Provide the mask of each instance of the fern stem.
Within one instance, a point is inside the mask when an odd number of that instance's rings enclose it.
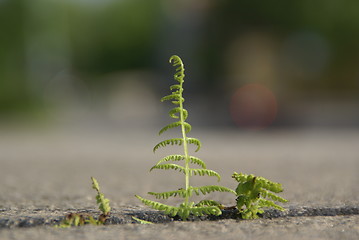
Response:
[[[180,76],[179,87],[178,92],[179,90],[180,99],[178,102],[179,104],[180,122],[182,134],[183,141],[183,145],[185,160],[185,188],[186,192],[189,189],[190,185],[189,181],[190,173],[190,166],[189,168],[190,157],[188,153],[188,145],[186,133],[186,125],[185,118],[186,120],[185,111],[183,107],[183,93],[184,71],[184,67],[183,63],[180,58],[179,60],[180,68]],[[189,196],[187,195],[186,194],[185,201],[185,205],[188,205],[189,200]],[[177,75],[176,74],[175,79],[179,76]],[[171,62],[172,57],[169,61]]]
[[[183,145],[185,160],[185,188],[186,192],[188,190],[190,185],[189,182],[189,176],[190,178],[189,170],[189,166],[190,158],[188,152],[188,145],[187,141],[186,130],[184,120],[185,122],[183,107],[183,103],[184,102],[180,101],[180,110],[181,108],[180,115],[181,126],[183,141]],[[185,205],[187,205],[189,200],[189,196],[187,195],[186,194],[185,201]],[[183,90],[182,86],[183,82],[181,82],[181,95],[182,97]]]

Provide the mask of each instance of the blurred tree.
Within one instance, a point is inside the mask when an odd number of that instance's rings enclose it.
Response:
[[[151,64],[154,52],[154,48],[158,33],[156,26],[157,26],[160,20],[160,13],[161,9],[159,0],[133,0],[131,1],[114,1],[110,3],[99,7],[83,10],[84,5],[71,4],[71,9],[69,14],[71,25],[70,33],[71,37],[71,47],[73,67],[78,71],[96,74],[106,73],[126,69],[148,68]]]
[[[24,29],[24,5],[22,0],[15,0],[11,1],[0,1],[0,30],[1,28],[0,39],[0,112],[12,112],[18,110],[24,110],[31,105],[31,97],[28,91],[28,87],[25,74]]]
[[[320,37],[330,53],[328,65],[324,72],[311,81],[291,76],[288,83],[288,78],[283,80],[287,81],[284,85],[288,86],[288,91],[297,91],[301,92],[310,90],[331,92],[359,90],[359,72],[358,68],[359,56],[359,15],[356,11],[359,7],[359,2],[351,0],[340,1],[332,1],[322,0],[313,2],[309,0],[295,1],[278,0],[274,2],[268,1],[227,0],[218,2],[214,0],[208,20],[207,31],[203,41],[203,61],[207,62],[206,67],[207,78],[212,84],[213,88],[217,88],[224,76],[226,77],[224,55],[229,45],[236,39],[249,32],[261,32],[268,33],[277,38],[279,45],[285,45],[288,38],[305,33],[313,34]],[[309,59],[315,56],[316,52],[311,50],[311,46],[307,46],[305,42],[299,42],[298,51],[303,51],[299,48],[305,46]],[[308,41],[306,37],[297,41]]]

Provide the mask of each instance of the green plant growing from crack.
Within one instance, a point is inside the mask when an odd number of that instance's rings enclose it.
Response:
[[[183,154],[171,155],[165,157],[158,161],[150,170],[158,169],[167,170],[176,170],[184,174],[184,187],[177,190],[165,192],[148,192],[157,199],[167,199],[171,197],[179,197],[183,198],[183,203],[178,206],[171,206],[134,195],[144,204],[171,216],[179,216],[182,220],[186,220],[190,215],[198,216],[209,215],[221,215],[223,209],[230,209],[237,208],[239,213],[243,219],[254,219],[259,218],[259,214],[264,213],[264,208],[274,208],[284,212],[284,208],[274,203],[274,201],[285,203],[287,200],[278,196],[273,193],[279,193],[283,191],[281,184],[273,182],[265,178],[233,172],[232,177],[239,183],[235,191],[226,187],[215,185],[211,185],[199,187],[194,187],[190,185],[190,179],[193,175],[217,177],[219,182],[221,176],[216,172],[207,168],[203,160],[189,154],[189,145],[196,145],[196,153],[201,147],[201,142],[196,138],[186,136],[191,130],[191,125],[185,121],[188,116],[188,112],[183,106],[184,100],[183,96],[184,70],[184,66],[182,61],[178,56],[174,55],[169,60],[176,69],[174,79],[177,83],[170,86],[171,94],[162,98],[160,102],[170,101],[176,106],[169,111],[169,116],[177,121],[164,126],[159,132],[159,135],[173,128],[179,128],[181,133],[181,137],[164,140],[155,145],[154,152],[161,148],[171,145],[183,146]],[[85,213],[69,213],[58,227],[63,228],[88,224],[97,225],[103,225],[109,216],[111,209],[108,199],[100,192],[100,188],[96,179],[91,176],[92,184],[92,188],[97,191],[96,199],[99,209],[102,213],[96,220],[92,215]],[[194,195],[207,194],[215,191],[232,193],[237,196],[236,201],[237,203],[235,207],[225,207],[221,204],[213,200],[203,200],[196,204],[189,199]],[[152,224],[152,222],[146,221],[132,216],[133,220],[141,224]],[[183,162],[182,166],[173,162]],[[195,164],[197,168],[190,167]]]
[[[55,227],[62,228],[67,228],[73,226],[81,226],[86,224],[97,225],[103,225],[110,214],[111,208],[109,204],[109,199],[105,198],[104,194],[100,192],[100,189],[98,181],[95,178],[91,177],[92,184],[92,188],[97,191],[96,200],[98,207],[101,212],[97,220],[91,215],[86,213],[72,213],[68,214],[62,222],[58,225]]]
[[[142,203],[155,209],[163,211],[167,214],[174,216],[178,215],[181,219],[186,220],[190,214],[197,216],[201,216],[206,214],[219,216],[222,213],[221,208],[221,204],[212,200],[203,200],[196,204],[190,201],[190,197],[194,194],[206,194],[217,191],[235,193],[233,190],[222,186],[213,185],[198,187],[194,187],[190,185],[190,179],[193,175],[217,177],[219,182],[221,176],[215,171],[207,169],[206,164],[200,159],[194,156],[189,155],[189,145],[196,145],[196,153],[201,147],[201,142],[196,138],[186,136],[191,130],[191,125],[185,121],[188,116],[188,112],[183,106],[184,101],[183,94],[184,89],[183,86],[185,74],[184,73],[184,65],[180,57],[175,55],[170,58],[169,62],[177,69],[174,75],[175,84],[170,86],[171,94],[162,98],[160,102],[170,101],[176,106],[169,111],[169,116],[177,121],[171,123],[164,127],[159,132],[160,135],[170,129],[179,128],[181,133],[181,137],[168,139],[160,142],[153,148],[154,153],[160,148],[170,145],[178,145],[183,147],[183,154],[179,155],[170,155],[163,158],[156,163],[150,170],[160,169],[167,170],[176,170],[184,174],[184,187],[177,190],[165,192],[151,192],[147,193],[158,199],[167,199],[171,197],[180,197],[184,199],[183,203],[178,206],[171,206],[147,199],[141,197],[137,195],[136,196]],[[183,162],[182,166],[173,162]],[[191,167],[191,164],[197,166],[197,168]]]
[[[242,173],[238,173],[234,172],[232,176],[238,183],[236,190],[237,198],[236,197],[237,206],[236,206],[243,219],[254,219],[259,218],[258,214],[264,213],[263,208],[270,208],[272,207],[281,211],[285,210],[284,208],[274,203],[274,201],[285,203],[287,200],[278,196],[273,193],[279,193],[283,191],[281,184],[273,182],[269,180],[262,177],[257,177],[253,175],[247,175]]]

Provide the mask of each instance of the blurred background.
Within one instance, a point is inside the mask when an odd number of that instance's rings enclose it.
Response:
[[[0,0],[0,124],[24,123],[93,124],[120,127],[141,127],[159,125],[167,121],[165,114],[170,106],[158,102],[161,96],[168,94],[174,70],[168,62],[170,55],[177,54],[183,59],[186,68],[185,91],[186,107],[190,113],[190,122],[200,126],[232,127],[244,129],[259,129],[279,127],[359,127],[359,13],[359,1],[293,1],[279,0],[275,3],[262,1],[227,0],[223,1],[207,0],[190,1],[186,0],[32,0]]]
[[[0,193],[0,206],[64,206],[64,208],[94,206],[89,178],[94,175],[104,186],[103,192],[115,204],[141,204],[132,196],[150,191],[173,190],[173,186],[183,186],[182,178],[174,176],[173,172],[159,171],[151,174],[147,171],[165,154],[182,153],[180,148],[166,148],[153,155],[152,147],[164,138],[178,134],[175,130],[163,136],[156,135],[161,128],[172,121],[166,113],[173,107],[170,103],[161,103],[159,98],[169,94],[175,70],[167,61],[172,54],[180,55],[185,64],[185,107],[189,112],[188,122],[194,127],[190,135],[200,138],[204,148],[196,156],[204,159],[210,168],[219,172],[223,178],[222,185],[236,188],[230,177],[233,171],[257,174],[285,184],[286,193],[283,197],[290,199],[292,204],[358,201],[358,191],[354,190],[358,181],[359,97],[359,1],[303,0],[299,1],[209,0],[0,0]],[[229,204],[233,201],[233,196],[228,196],[223,200]],[[208,178],[200,178],[198,183],[208,184]]]

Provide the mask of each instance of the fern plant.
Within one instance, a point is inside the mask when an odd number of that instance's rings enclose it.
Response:
[[[222,213],[220,204],[212,200],[208,200],[202,201],[197,204],[190,201],[190,197],[194,195],[205,194],[217,191],[220,192],[230,192],[235,194],[234,190],[221,186],[213,185],[198,187],[194,187],[190,185],[190,177],[194,175],[205,176],[210,176],[217,177],[219,182],[221,176],[216,172],[206,168],[206,164],[199,158],[189,155],[189,145],[194,145],[196,148],[195,153],[201,148],[201,142],[196,138],[186,136],[191,130],[191,125],[186,122],[188,115],[188,111],[183,106],[184,101],[183,94],[184,89],[183,86],[185,74],[184,73],[184,65],[180,57],[174,55],[168,60],[176,69],[174,76],[175,84],[170,86],[171,94],[163,97],[160,102],[171,101],[175,106],[168,113],[171,118],[175,119],[175,122],[168,124],[159,131],[159,135],[170,129],[179,128],[181,133],[181,137],[164,140],[154,146],[153,151],[154,152],[161,148],[171,145],[178,145],[183,147],[183,154],[177,155],[170,155],[163,158],[156,163],[150,170],[160,169],[167,170],[175,170],[184,174],[184,187],[177,190],[165,192],[151,192],[147,193],[158,199],[167,199],[171,197],[180,197],[184,199],[183,203],[177,207],[164,204],[158,202],[143,198],[137,195],[135,196],[146,205],[154,209],[163,211],[167,214],[173,216],[177,215],[185,221],[191,213],[196,216],[201,216],[205,214],[219,215]],[[182,165],[176,164],[180,162],[184,163]],[[190,167],[195,164],[197,168]]]
[[[276,201],[285,203],[287,200],[278,196],[273,193],[279,193],[283,191],[281,184],[273,182],[265,178],[246,174],[233,172],[235,173],[231,176],[239,183],[236,189],[237,199],[236,197],[237,204],[237,208],[243,219],[254,219],[259,218],[258,214],[262,214],[264,212],[263,208],[268,208],[272,207],[281,211],[286,210],[273,202]]]
[[[111,208],[109,204],[109,199],[105,198],[103,193],[100,192],[100,189],[98,181],[95,178],[91,177],[92,184],[92,188],[96,190],[97,194],[96,199],[99,209],[102,213],[98,218],[97,221],[92,215],[85,213],[72,213],[68,214],[62,222],[58,225],[55,227],[62,228],[67,228],[73,226],[82,226],[86,224],[97,225],[103,225],[108,217],[109,217]]]
[[[96,190],[97,194],[96,197],[96,201],[98,205],[99,209],[102,213],[99,217],[98,222],[98,223],[103,224],[109,216],[111,209],[110,205],[109,204],[110,200],[106,198],[105,198],[104,194],[100,192],[100,188],[98,182],[95,178],[91,177],[92,183],[92,188]]]

